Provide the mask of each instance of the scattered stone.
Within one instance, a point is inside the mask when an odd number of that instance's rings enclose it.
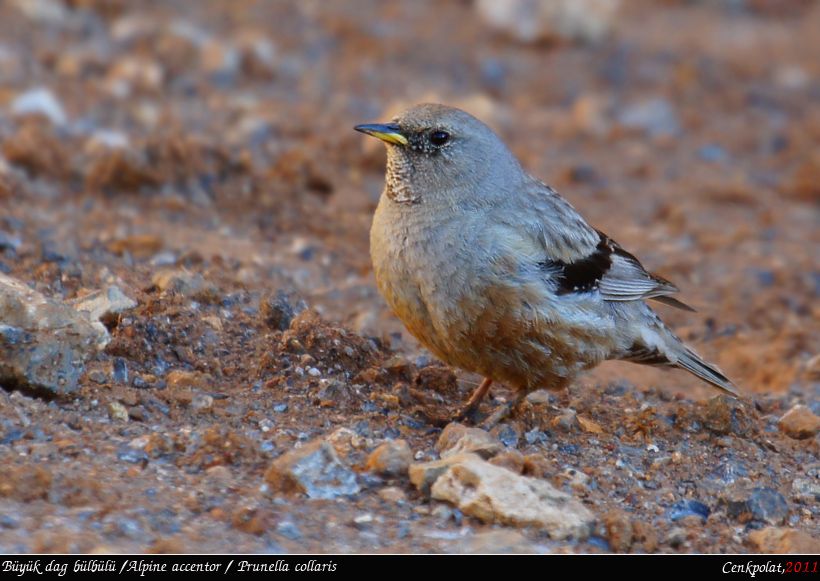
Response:
[[[546,432],[541,431],[536,428],[534,428],[524,434],[524,438],[527,443],[531,445],[538,444],[542,444],[546,442],[549,438]]]
[[[632,547],[633,541],[633,530],[632,521],[626,513],[618,510],[613,510],[604,515],[602,521],[605,528],[608,542],[611,548],[615,552],[627,552]]]
[[[563,470],[559,476],[559,480],[566,482],[573,491],[577,493],[584,493],[588,491],[589,476],[582,471],[572,467],[568,467]]]
[[[779,492],[771,488],[765,487],[751,488],[747,481],[739,481],[724,489],[720,496],[719,501],[726,509],[727,515],[731,518],[743,523],[751,521],[761,521],[773,525],[783,524],[790,512],[788,502]]]
[[[259,535],[263,534],[269,528],[269,516],[266,511],[261,510],[255,507],[243,506],[235,510],[231,517],[231,523],[234,528],[248,534]],[[217,466],[207,470],[210,471],[216,468],[225,468],[221,466]]]
[[[369,471],[386,476],[397,477],[406,475],[410,464],[413,460],[413,455],[409,445],[404,439],[386,441],[375,449],[368,458],[366,468]]]
[[[113,401],[108,404],[109,415],[112,420],[127,422],[129,418],[128,410],[124,405],[115,401]]]
[[[391,486],[389,487],[385,487],[379,490],[377,494],[383,500],[387,502],[396,503],[405,502],[407,499],[407,494],[400,488]]]
[[[450,423],[445,427],[436,443],[435,448],[443,459],[455,455],[467,453],[473,453],[486,459],[490,458],[504,450],[503,444],[485,430],[468,427],[458,423]]]
[[[461,454],[457,455],[453,455],[431,462],[411,464],[408,471],[411,483],[421,492],[428,497],[431,492],[431,488],[435,481],[452,466],[465,461],[479,457],[473,454]]]
[[[654,553],[658,548],[658,533],[655,527],[642,521],[637,520],[632,522],[632,536],[633,546],[640,544],[643,545],[643,552],[648,553]]]
[[[529,454],[524,456],[524,465],[522,474],[526,476],[532,476],[538,478],[545,478],[554,472],[554,470],[548,459],[541,454]]]
[[[577,414],[574,410],[567,410],[562,415],[557,416],[551,420],[550,425],[554,428],[566,432],[570,432],[579,426]]]
[[[366,446],[366,439],[349,428],[341,427],[335,430],[326,437],[325,441],[332,445],[338,455],[342,458],[347,458],[354,450],[360,450]]]
[[[224,484],[231,481],[232,475],[230,469],[226,465],[219,465],[211,466],[205,470],[205,473],[209,479],[220,484]]]
[[[780,418],[778,422],[778,429],[791,438],[796,439],[806,439],[814,437],[820,430],[820,418],[816,415],[807,407],[803,405],[795,405]]]
[[[115,357],[112,366],[112,380],[117,383],[127,385],[129,378],[128,367],[126,359],[122,357]]]
[[[116,286],[110,286],[102,290],[95,291],[71,302],[72,306],[80,312],[86,313],[92,322],[100,321],[105,324],[109,324],[116,321],[117,315],[133,308],[137,306],[137,302],[128,297]]]
[[[375,520],[373,515],[369,513],[365,513],[357,516],[353,518],[353,524],[357,529],[363,530],[369,528]]]
[[[478,0],[476,7],[482,20],[490,26],[523,43],[567,41],[578,41],[590,43],[600,42],[608,35],[613,27],[619,0],[507,0],[503,2],[492,0]]]
[[[382,366],[390,375],[393,378],[397,380],[410,381],[414,372],[416,371],[415,366],[405,358],[397,355],[394,355],[385,361]]]
[[[668,533],[665,540],[670,547],[674,549],[678,549],[685,546],[689,535],[688,531],[682,527],[673,527]]]
[[[672,136],[679,134],[681,126],[676,111],[670,102],[662,98],[652,98],[628,106],[621,110],[617,117],[618,122],[625,128],[644,132],[651,137]]]
[[[767,527],[749,533],[748,540],[760,553],[787,554],[820,554],[820,540],[804,532],[787,528]]]
[[[284,291],[280,289],[274,294],[269,295],[262,300],[260,307],[261,314],[265,322],[271,329],[284,331],[288,329],[294,317],[308,308],[304,300],[296,297],[295,293]]]
[[[104,384],[108,382],[109,374],[102,369],[95,369],[88,372],[88,378],[93,382],[99,384]]]
[[[208,316],[202,318],[202,321],[208,325],[213,329],[220,332],[223,331],[224,326],[220,317],[216,316]]]
[[[193,395],[190,406],[193,409],[200,412],[208,412],[212,410],[214,403],[214,399],[212,396],[205,394],[198,393]]]
[[[527,395],[525,399],[530,403],[534,405],[543,404],[549,404],[552,398],[554,398],[554,394],[548,390],[544,389],[540,389],[532,392]]]
[[[753,420],[750,416],[745,404],[737,399],[726,395],[718,395],[708,400],[705,405],[699,404],[696,412],[699,418],[707,429],[719,435],[732,435],[743,437],[752,434],[755,428]]]
[[[128,447],[137,450],[145,450],[151,442],[151,435],[143,435],[133,439],[128,443]]]
[[[110,338],[102,323],[90,323],[86,317],[65,304],[54,301],[31,289],[22,282],[0,273],[0,381],[49,391],[58,395],[75,391],[78,380],[83,372],[85,361],[109,342]]]
[[[460,513],[457,509],[454,509],[447,504],[441,503],[437,503],[430,512],[430,515],[443,523],[451,520],[455,520]]]
[[[61,126],[66,123],[67,118],[62,106],[56,96],[48,88],[36,88],[23,93],[13,100],[11,104],[11,112],[16,116],[37,115],[42,116],[49,120],[54,126]]]
[[[355,474],[341,462],[333,446],[325,440],[317,440],[299,448],[286,453],[274,461],[265,474],[265,479],[274,490],[287,493],[294,492],[301,492],[314,499],[328,499],[357,494],[360,490]]]
[[[517,422],[505,422],[496,426],[490,431],[490,435],[498,440],[507,448],[515,448],[517,445],[520,438],[520,434]]]
[[[582,430],[589,433],[598,434],[603,434],[604,432],[602,427],[596,422],[590,419],[580,415],[578,415],[576,419]]]
[[[278,533],[288,539],[296,541],[302,539],[302,533],[296,524],[290,520],[286,520],[278,523],[276,529]]]
[[[152,280],[153,285],[157,287],[160,291],[178,294],[185,297],[194,298],[201,300],[210,300],[215,298],[217,294],[217,290],[215,286],[205,281],[204,277],[199,273],[192,273],[186,270],[181,269],[179,270],[163,270],[155,274]]]
[[[164,246],[164,241],[161,237],[151,234],[137,234],[113,240],[109,242],[106,246],[109,251],[119,256],[129,253],[132,257],[139,259],[144,259],[156,255]]]
[[[179,370],[172,370],[165,376],[166,386],[171,389],[182,389],[203,388],[212,384],[213,378],[208,374],[195,371]]]
[[[578,501],[567,494],[556,489],[546,481],[520,476],[508,470],[489,464],[475,455],[469,454],[450,458],[460,458],[459,462],[453,463],[431,486],[431,496],[435,499],[451,502],[466,514],[487,522],[495,522],[523,527],[534,527],[544,530],[554,539],[584,539],[589,536],[595,519],[594,515]]]
[[[685,499],[674,503],[667,513],[668,517],[673,523],[691,516],[700,518],[704,523],[711,513],[711,509],[702,502],[692,499]]]
[[[796,478],[792,484],[792,489],[795,498],[796,498],[807,503],[820,503],[820,483],[819,481],[806,478]]]

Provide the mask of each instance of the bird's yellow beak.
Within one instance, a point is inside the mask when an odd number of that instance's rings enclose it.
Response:
[[[387,143],[398,145],[408,145],[408,139],[402,134],[398,125],[394,124],[362,124],[354,127],[355,130],[375,137]]]

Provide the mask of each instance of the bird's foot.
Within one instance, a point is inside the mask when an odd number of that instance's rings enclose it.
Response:
[[[463,422],[465,420],[474,425],[478,424],[480,419],[479,416],[479,405],[472,405],[468,404],[456,413],[451,419],[452,422]]]
[[[472,424],[477,424],[479,420],[478,415],[478,410],[481,402],[488,392],[493,380],[486,377],[471,396],[466,404],[452,419],[453,422],[460,422],[468,419]]]
[[[478,425],[479,428],[489,431],[501,422],[509,417],[512,413],[515,406],[515,402],[509,402],[502,405],[498,406],[494,412]]]
[[[483,429],[489,431],[497,425],[511,416],[525,398],[528,392],[522,391],[517,393],[514,399],[502,405],[498,406],[493,413],[477,426]]]

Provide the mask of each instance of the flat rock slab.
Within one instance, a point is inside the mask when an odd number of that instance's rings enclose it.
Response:
[[[92,323],[86,315],[65,304],[47,298],[18,280],[0,273],[0,381],[5,386],[20,386],[44,390],[56,394],[66,394],[74,391],[87,359],[107,344],[110,338],[104,326],[99,323]]]
[[[520,527],[534,527],[545,531],[554,539],[574,538],[581,540],[589,537],[596,517],[577,500],[543,480],[521,476],[501,467],[495,466],[473,455],[465,455],[460,462],[453,463],[431,486],[431,497],[452,503],[465,513],[486,522],[495,522]]]

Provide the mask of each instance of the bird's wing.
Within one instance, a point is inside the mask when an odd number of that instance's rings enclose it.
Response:
[[[602,232],[589,226],[576,210],[550,187],[538,182],[533,191],[534,208],[533,216],[539,220],[538,236],[548,257],[538,265],[550,272],[557,284],[556,291],[559,295],[597,290],[606,301],[631,301],[652,299],[680,309],[694,311],[691,307],[671,296],[680,290],[669,281],[646,270],[638,259]]]
[[[537,234],[547,258],[538,265],[550,272],[555,283],[558,295],[583,292],[598,291],[605,301],[636,301],[652,299],[683,310],[694,311],[692,307],[670,296],[678,292],[679,288],[664,278],[647,271],[638,259],[601,231],[591,227],[572,205],[551,188],[542,182],[535,182],[533,187],[528,190],[531,209],[530,219],[537,222]]]
[[[678,287],[666,279],[658,275],[648,272],[634,255],[626,251],[615,241],[599,231],[601,238],[599,245],[610,257],[610,266],[602,276],[598,285],[598,289],[605,300],[616,301],[627,301],[651,299],[685,310],[695,310],[678,299],[668,296],[679,292]]]
[[[601,232],[597,231],[600,237],[595,249],[586,256],[570,262],[552,259],[544,262],[542,266],[552,271],[556,277],[557,285],[556,290],[559,295],[597,290],[605,301],[631,301],[653,299],[683,310],[694,310],[683,302],[668,295],[676,294],[680,289],[669,281],[646,270],[635,256],[625,250],[613,240]]]

